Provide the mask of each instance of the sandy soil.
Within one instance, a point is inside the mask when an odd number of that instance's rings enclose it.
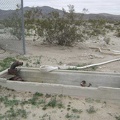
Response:
[[[82,42],[76,43],[77,44],[72,47],[58,46],[49,45],[45,45],[41,44],[41,39],[34,41],[33,42],[33,37],[26,37],[26,55],[23,56],[13,52],[7,52],[9,51],[3,52],[5,51],[0,50],[0,59],[3,59],[10,56],[11,57],[17,56],[22,62],[23,59],[24,65],[25,67],[27,62],[27,66],[39,67],[41,65],[50,65],[57,66],[66,64],[67,65],[77,65],[81,66],[85,65],[98,63],[111,60],[113,59],[120,58],[120,38],[115,36],[115,33],[111,33],[111,32],[104,37],[109,38],[110,38],[110,43],[108,44],[105,43],[104,38],[103,36],[95,37],[93,37],[81,43]],[[111,72],[115,72],[119,73],[120,71],[120,66],[119,68],[120,61],[116,61],[109,64],[107,64],[100,66],[96,69],[95,69],[96,71]],[[99,48],[103,51],[101,52],[97,49],[94,48]],[[18,45],[19,47],[19,44],[16,44],[16,46]]]
[[[88,98],[74,97],[58,95],[52,95],[52,96],[47,94],[42,96],[43,95],[36,94],[36,95],[29,92],[18,92],[4,88],[0,88],[0,119],[3,120],[26,120],[24,119],[30,120],[34,119],[35,120],[119,120],[120,118],[120,104],[113,103],[109,101],[96,100],[94,99]],[[54,102],[53,103],[52,99],[56,98]],[[2,101],[2,97],[4,99],[6,96],[6,99]],[[25,102],[28,101],[30,102]],[[51,101],[51,105],[50,103]]]
[[[102,36],[101,38],[100,36],[98,41],[98,37],[94,37],[82,43],[78,43],[72,47],[59,46],[41,45],[40,41],[33,41],[31,42],[30,38],[27,39],[26,46],[26,53],[28,53],[24,56],[27,57],[32,60],[30,61],[30,62],[28,61],[29,64],[31,64],[31,61],[34,63],[37,61],[41,62],[40,63],[40,65],[50,65],[57,66],[66,64],[67,65],[77,65],[81,66],[85,65],[98,63],[115,59],[120,57],[120,42],[119,38],[115,37],[113,33],[109,33],[106,37],[109,37],[110,39],[110,43],[108,44],[106,44]],[[115,61],[117,62],[114,62],[100,66],[96,69],[96,71],[109,72],[120,72],[120,66],[119,68],[120,61]],[[98,51],[98,49],[92,49],[95,48],[101,48],[102,50],[102,52]],[[38,65],[39,66],[34,66],[36,67],[40,66]],[[104,50],[105,49],[107,50]]]
[[[86,41],[82,43],[78,43],[73,47],[58,46],[42,45],[40,41],[34,41],[30,40],[33,38],[27,38],[26,45],[26,55],[21,55],[11,52],[5,51],[7,52],[1,53],[4,51],[0,50],[0,59],[3,59],[7,57],[15,57],[20,60],[24,62],[24,66],[33,67],[40,67],[40,65],[48,65],[57,66],[66,64],[67,65],[78,65],[82,66],[88,64],[98,63],[118,58],[120,58],[120,55],[118,51],[120,51],[120,42],[119,38],[115,37],[114,34],[111,33],[107,35],[111,38],[110,43],[111,44],[107,44],[100,38],[95,37]],[[26,119],[31,120],[33,119],[38,120],[87,120],[120,120],[120,105],[115,103],[112,103],[108,101],[96,100],[91,100],[87,101],[86,98],[80,98],[65,96],[59,97],[57,96],[58,101],[60,101],[63,103],[64,107],[60,109],[61,108],[55,107],[56,108],[49,107],[45,110],[43,110],[43,104],[38,106],[31,105],[24,105],[23,108],[19,105],[14,107],[15,110],[19,108],[21,109],[25,109],[27,113],[27,118],[18,118],[14,120],[22,120]],[[0,97],[3,96],[8,96],[9,99],[13,99],[16,95],[15,99],[19,99],[19,100],[23,101],[27,100],[33,96],[33,94],[31,93],[18,92],[5,89],[6,88],[0,88]],[[109,72],[120,73],[120,61],[115,61],[117,62],[114,62],[97,67],[94,71]],[[5,107],[5,105],[2,101],[0,104],[0,114],[4,115],[6,111],[10,109],[10,107]],[[90,106],[94,106],[95,112],[91,114],[87,112],[87,109],[90,109]],[[102,52],[101,52],[97,49],[93,49],[93,47],[104,48],[108,49],[106,50],[102,50]],[[39,99],[39,100],[44,98],[47,101],[49,101],[51,97],[48,98],[44,96],[40,98]],[[82,110],[82,112],[73,112],[72,109]]]

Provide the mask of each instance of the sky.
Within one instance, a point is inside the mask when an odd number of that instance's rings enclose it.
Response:
[[[68,5],[74,5],[75,11],[76,12],[80,12],[78,13],[82,12],[83,8],[84,8],[88,9],[88,13],[108,13],[113,14],[120,15],[120,0],[24,0],[24,6],[28,6],[33,7],[38,6],[42,7],[40,6],[48,6],[62,10],[63,7],[66,10],[68,10]],[[21,0],[0,0],[0,9],[9,9],[10,7],[7,6],[11,6],[11,8],[11,9],[15,7],[16,5],[16,3],[20,3]],[[7,4],[7,5],[5,4],[6,2]]]

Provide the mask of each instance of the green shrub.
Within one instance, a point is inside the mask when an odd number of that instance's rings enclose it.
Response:
[[[90,106],[90,108],[86,110],[89,114],[92,114],[96,112],[95,108],[93,107],[95,106]]]
[[[82,113],[83,112],[80,108],[79,110],[74,108],[73,110],[72,108],[72,112],[75,113]]]
[[[119,37],[120,37],[120,32],[118,32],[116,36]]]
[[[48,102],[47,106],[53,107],[53,108],[57,105],[57,101],[55,96],[54,98],[50,98],[52,99]]]
[[[13,14],[9,17],[8,18],[3,20],[2,22],[3,26],[7,27],[5,28],[11,28],[9,30],[10,34],[14,36],[19,40],[23,39],[22,38],[22,29],[21,31],[22,24],[20,14],[19,12],[20,8],[18,5],[17,8]]]
[[[9,57],[5,58],[5,59],[0,61],[0,71],[2,71],[10,67],[11,63],[11,62],[15,61],[15,59],[11,57]]]
[[[115,116],[116,120],[120,120],[120,114],[119,116]]]
[[[70,46],[72,45],[78,40],[79,36],[78,32],[77,31],[77,25],[76,27],[75,23],[74,6],[70,5],[69,6],[69,13],[67,13],[64,9],[63,14],[65,15],[61,16],[60,16],[58,12],[52,12],[48,14],[49,15],[40,19],[36,18],[36,14],[40,12],[36,9],[35,8],[30,11],[26,12],[25,17],[26,17],[25,22],[25,26],[28,32],[31,28],[34,32],[35,30],[35,34],[40,37],[43,37],[45,43],[54,44],[65,46]],[[33,16],[32,18],[29,16]]]

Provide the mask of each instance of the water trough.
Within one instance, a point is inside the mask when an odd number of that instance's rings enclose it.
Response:
[[[90,97],[99,99],[114,100],[120,100],[120,74],[109,73],[91,72],[80,71],[66,70],[56,70],[49,72],[45,72],[41,71],[37,68],[21,68],[20,75],[25,81],[25,82],[16,81],[12,81],[8,80],[7,70],[4,71],[0,73],[0,85],[5,87],[19,91],[27,91],[44,93],[53,94],[60,94],[73,96],[86,97]],[[84,80],[88,83],[90,83],[93,85],[90,87],[82,87],[81,88],[80,83],[83,79]]]

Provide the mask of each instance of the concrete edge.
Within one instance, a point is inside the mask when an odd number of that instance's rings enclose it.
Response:
[[[1,72],[0,71],[0,76],[6,73],[7,73],[8,69],[5,70]]]
[[[0,85],[4,87],[6,87],[10,89],[13,89],[17,91],[23,91],[34,92],[32,93],[37,92],[51,94],[59,94],[73,96],[88,97],[100,99],[111,100],[120,100],[120,88],[106,87],[101,86],[97,88],[91,87],[84,87],[68,85],[56,84],[43,83],[29,82],[12,81],[10,81],[5,78],[0,78]],[[0,74],[1,75],[5,74],[7,72],[7,68],[6,70],[2,71]],[[25,69],[26,70],[30,68],[24,68],[20,67],[21,69]],[[62,71],[52,71],[55,72],[60,72]],[[34,70],[38,70],[40,69],[36,68]],[[73,73],[75,72],[71,71],[69,71]],[[31,70],[33,70],[33,67],[32,69],[31,67]],[[62,70],[63,73],[64,71]],[[82,71],[77,71],[80,72]],[[68,70],[67,72],[69,72]],[[84,73],[86,73],[85,71]]]
[[[120,73],[115,73],[107,72],[103,72],[89,71],[85,71],[71,70],[61,70],[60,69],[56,70],[50,71],[50,73],[59,72],[57,73],[62,72],[75,73],[81,73],[94,74],[98,74],[107,75],[111,75],[116,76],[116,75],[120,76]],[[22,70],[36,70],[41,72],[39,68],[31,67],[16,67]],[[0,73],[1,76],[3,74],[6,73],[9,68],[7,68],[7,69],[1,72]],[[44,72],[45,72],[45,71],[44,70]],[[46,70],[46,72],[47,72],[47,71]]]
[[[67,85],[54,84],[44,83],[27,82],[11,81],[4,80],[6,81],[4,82],[3,83],[4,79],[1,83],[1,79],[0,81],[0,85],[4,87],[6,87],[10,89],[13,89],[17,91],[23,91],[34,92],[32,93],[38,92],[46,94],[46,93],[49,94],[59,94],[71,96],[88,97],[97,99],[114,100],[120,100],[120,89],[118,88],[102,87],[97,88],[89,87],[83,87]]]
[[[108,75],[112,75],[116,76],[116,75],[120,76],[120,73],[115,73],[107,72],[103,72],[89,71],[85,71],[71,70],[61,70],[60,69],[56,70],[50,71],[50,73],[58,72],[62,72],[75,73],[82,73],[93,74],[97,74]],[[27,67],[17,67],[20,68],[22,70],[36,70],[41,72],[39,68]],[[47,71],[46,70],[46,72],[47,72]]]

